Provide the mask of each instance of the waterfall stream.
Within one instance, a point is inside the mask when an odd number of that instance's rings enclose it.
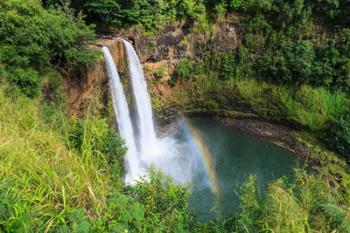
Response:
[[[128,184],[137,178],[140,173],[140,162],[138,156],[134,134],[127,101],[119,75],[117,70],[116,65],[110,52],[108,48],[104,46],[102,50],[104,54],[107,69],[109,77],[109,82],[112,95],[113,106],[116,113],[116,118],[118,125],[119,132],[121,137],[125,142],[128,149],[125,159],[127,170],[127,174],[125,180]]]
[[[156,148],[156,136],[154,126],[152,113],[152,109],[150,97],[147,88],[147,84],[144,75],[143,69],[138,56],[135,50],[131,44],[127,41],[123,40],[127,55],[129,72],[129,77],[131,81],[133,97],[137,115],[136,117],[139,133],[139,137],[140,151],[142,156],[146,158],[148,154],[155,152]]]
[[[198,167],[199,152],[193,149],[193,143],[191,144],[189,140],[184,143],[178,141],[176,135],[170,134],[163,138],[157,139],[152,114],[152,108],[150,96],[148,92],[142,66],[135,50],[129,42],[123,41],[127,55],[130,84],[133,100],[133,113],[135,113],[135,121],[131,117],[129,108],[120,78],[117,71],[116,65],[110,52],[107,47],[103,47],[104,54],[109,77],[114,109],[116,113],[116,117],[118,124],[119,133],[124,140],[128,149],[125,160],[127,169],[127,174],[125,178],[125,183],[132,184],[142,176],[146,175],[147,170],[153,164],[158,168],[162,169],[164,173],[171,176],[177,183],[186,183],[191,181],[193,166]],[[179,125],[183,131],[186,124],[180,123]]]

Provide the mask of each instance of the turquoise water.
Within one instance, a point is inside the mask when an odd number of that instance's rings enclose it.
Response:
[[[200,139],[200,143],[206,146],[210,161],[210,168],[203,155],[198,157],[198,162],[192,176],[192,180],[190,204],[191,207],[197,215],[199,220],[205,221],[214,217],[218,214],[222,215],[230,213],[237,213],[239,210],[239,199],[236,193],[239,186],[247,179],[249,175],[255,175],[260,190],[266,190],[268,183],[283,176],[291,177],[297,162],[296,156],[290,152],[271,143],[252,137],[240,134],[226,127],[219,123],[207,118],[194,118],[187,121],[188,128],[192,128],[192,135],[194,131]],[[217,195],[213,191],[213,185],[217,185]],[[214,179],[217,184],[212,184]]]

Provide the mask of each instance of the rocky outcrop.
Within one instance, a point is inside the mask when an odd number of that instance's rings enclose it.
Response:
[[[142,62],[159,62],[165,60],[176,60],[182,58],[190,58],[195,59],[201,57],[205,52],[210,50],[223,51],[227,51],[235,49],[239,44],[242,38],[242,30],[238,25],[231,20],[222,20],[217,22],[209,32],[195,33],[197,32],[188,32],[185,24],[181,23],[167,25],[162,32],[155,35],[148,35],[139,29],[133,29],[131,30],[118,32],[118,36],[125,38],[133,42],[136,49],[139,53]]]
[[[95,113],[108,110],[110,94],[108,83],[108,77],[106,71],[104,58],[101,52],[95,64],[84,67],[80,76],[66,77],[65,79],[64,88],[68,98],[67,101],[67,107],[69,115],[72,116],[82,117],[87,114],[95,114]],[[91,47],[99,51],[102,46],[106,46],[110,48],[110,50],[119,70],[121,77],[125,77],[127,68],[124,48],[121,39],[115,38],[104,38],[99,41],[97,45]]]
[[[96,64],[88,66],[84,68],[82,73],[80,76],[68,77],[64,78],[64,89],[67,94],[67,109],[70,116],[82,117],[88,113],[99,111],[103,108],[104,103],[108,97],[108,92],[106,82],[104,65],[105,67],[104,59],[100,56],[96,63]]]

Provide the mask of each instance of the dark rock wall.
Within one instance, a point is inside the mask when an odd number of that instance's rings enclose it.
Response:
[[[166,26],[161,33],[154,35],[148,35],[141,30],[135,29],[119,32],[118,36],[125,38],[133,42],[134,45],[140,56],[142,62],[158,62],[164,60],[175,60],[183,58],[190,58],[194,59],[202,56],[204,52],[211,50],[222,51],[234,50],[239,44],[242,38],[242,31],[236,24],[229,20],[223,20],[216,23],[211,31],[212,32],[194,33],[196,32],[187,33],[183,24],[174,24]]]

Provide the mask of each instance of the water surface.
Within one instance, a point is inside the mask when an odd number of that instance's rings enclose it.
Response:
[[[192,165],[192,194],[190,200],[190,205],[197,215],[200,220],[207,220],[214,217],[216,214],[235,213],[239,210],[239,199],[236,193],[238,186],[242,184],[250,175],[255,175],[260,190],[266,190],[268,183],[283,176],[291,177],[297,160],[296,156],[287,150],[265,141],[249,136],[238,133],[213,120],[206,118],[194,118],[187,121],[187,127],[181,127],[177,134],[178,140],[187,140],[187,144],[195,144],[198,152],[197,155],[191,154],[189,156],[197,156]],[[188,136],[189,131],[195,139],[190,143]],[[198,148],[203,146],[207,148]]]

